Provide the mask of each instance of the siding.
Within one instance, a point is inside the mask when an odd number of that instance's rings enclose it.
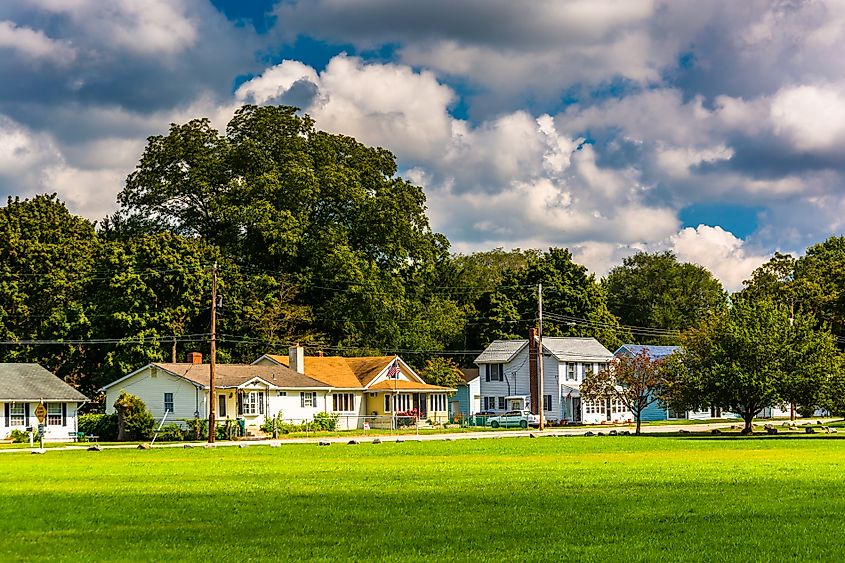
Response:
[[[174,376],[160,369],[156,369],[156,375],[152,376],[152,367],[148,366],[136,374],[117,385],[109,388],[106,393],[106,413],[115,413],[114,402],[123,390],[142,399],[147,408],[158,422],[164,415],[164,392],[173,393],[174,411],[168,415],[168,419],[187,419],[194,418],[198,414],[200,418],[208,417],[208,408],[206,404],[206,391],[197,389],[195,385],[183,379]]]
[[[65,425],[47,425],[44,439],[51,442],[64,441],[70,441],[69,433],[77,431],[77,402],[64,402],[66,411]],[[34,413],[39,402],[29,402],[29,417],[24,419],[24,425],[6,425],[5,412],[5,407],[6,403],[0,403],[0,437],[6,437],[14,430],[26,431],[27,426],[37,430],[38,420]],[[57,403],[57,401],[45,401],[45,406],[49,403]]]

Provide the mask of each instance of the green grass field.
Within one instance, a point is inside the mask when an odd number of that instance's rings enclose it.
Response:
[[[333,560],[682,560],[837,560],[843,557],[840,527],[845,508],[845,439],[624,437],[518,438],[346,445],[195,449],[107,450],[96,453],[51,451],[44,455],[0,453],[0,560],[12,560]]]

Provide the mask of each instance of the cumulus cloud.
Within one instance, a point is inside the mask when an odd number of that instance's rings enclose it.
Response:
[[[61,64],[67,64],[75,58],[75,51],[69,44],[51,39],[44,32],[23,26],[18,26],[13,21],[0,21],[0,53],[4,50],[12,51],[36,61],[46,61]]]

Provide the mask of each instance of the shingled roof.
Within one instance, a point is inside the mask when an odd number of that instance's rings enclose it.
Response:
[[[0,400],[7,401],[67,401],[84,402],[88,400],[83,394],[38,364],[34,363],[0,363]]]
[[[594,338],[590,337],[543,337],[543,346],[546,352],[553,354],[560,361],[578,362],[592,361],[601,362],[612,358],[613,354]],[[507,363],[528,344],[527,338],[520,340],[497,340],[491,343],[475,360],[475,364],[498,363]]]
[[[304,356],[304,370],[307,375],[330,385],[335,388],[359,389],[368,385],[389,365],[395,360],[396,356],[376,356],[354,357],[328,356]],[[289,356],[268,354],[265,356],[284,366],[289,365]],[[407,376],[413,376],[400,361],[400,370]]]

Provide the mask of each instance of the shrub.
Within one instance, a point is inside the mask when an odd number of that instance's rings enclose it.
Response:
[[[187,428],[185,435],[185,439],[192,440],[202,440],[207,439],[208,433],[208,421],[205,419],[193,418],[185,421]]]
[[[337,427],[339,415],[326,412],[319,412],[314,415],[313,420],[308,423],[309,430],[316,431],[334,431]]]
[[[104,441],[112,441],[116,440],[118,431],[116,414],[112,414],[92,413],[79,415],[78,420],[78,431],[88,435],[93,435]]]
[[[138,397],[130,394],[123,391],[119,396],[114,404],[118,417],[118,440],[147,440],[152,437],[154,430],[154,419],[147,409],[145,403]]]
[[[281,421],[282,413],[280,410],[279,413],[271,418],[265,416],[265,419],[260,428],[264,433],[269,434],[275,439],[282,430],[281,427],[284,423]]]
[[[169,442],[182,441],[185,439],[185,433],[175,422],[162,427],[157,436],[157,440]]]
[[[25,443],[29,441],[29,433],[17,429],[13,429],[10,433],[10,437],[14,443]]]

